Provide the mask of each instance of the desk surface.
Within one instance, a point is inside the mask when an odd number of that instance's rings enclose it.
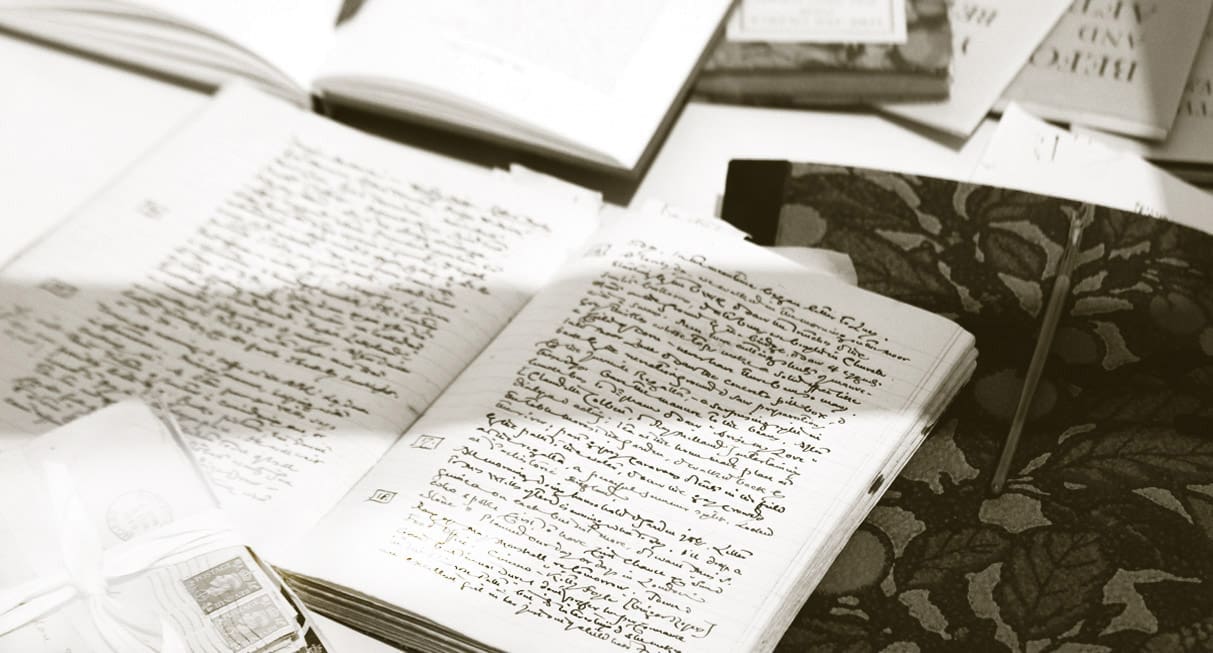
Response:
[[[0,265],[70,213],[206,102],[208,95],[0,33],[0,77],[5,84],[0,108]],[[991,133],[989,123],[966,144],[942,141],[867,113],[830,113],[775,110],[692,103],[685,108],[647,174],[637,182],[604,181],[602,189],[612,201],[637,205],[652,197],[700,213],[714,214],[730,158],[776,158],[877,166],[947,177],[968,175]],[[392,648],[325,619],[326,631],[338,651],[388,651]],[[425,134],[426,146],[443,151],[444,134]],[[546,170],[584,182],[581,172],[550,168]],[[375,132],[391,138],[396,132],[389,124]]]

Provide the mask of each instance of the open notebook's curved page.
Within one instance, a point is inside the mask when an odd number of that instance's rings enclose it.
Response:
[[[868,505],[871,490],[896,470],[970,371],[973,353],[967,333],[824,276],[723,232],[649,214],[618,222],[600,235],[542,291],[303,542],[302,552],[282,562],[312,603],[385,638],[431,650],[436,639],[471,650],[698,651],[769,650]]]

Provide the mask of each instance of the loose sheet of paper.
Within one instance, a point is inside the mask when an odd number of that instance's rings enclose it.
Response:
[[[952,323],[827,278],[728,234],[649,215],[596,239],[583,258],[533,300],[434,406],[306,539],[303,553],[284,567],[376,597],[492,647],[551,651],[736,651],[772,648],[779,635],[763,628],[807,587],[800,582],[841,519],[917,423],[933,391],[944,381],[971,340]]]
[[[886,43],[901,44],[907,41],[906,11],[905,0],[742,0],[732,14],[728,23],[727,38],[732,41],[752,42]]]
[[[1163,217],[1180,224],[1213,233],[1213,197],[1150,164],[1136,155],[1116,150],[1091,139],[1048,124],[1013,104],[1004,112],[997,129],[972,178],[974,182],[1019,189]]]
[[[126,396],[157,397],[167,402],[189,436],[188,442],[228,507],[272,558],[275,544],[290,541],[330,507],[360,477],[544,282],[591,229],[587,212],[562,199],[494,179],[491,173],[367,137],[243,88],[226,90],[203,114],[49,237],[5,268],[0,277],[0,445],[47,429]]]
[[[1049,33],[1070,4],[1070,0],[951,0],[949,9],[953,38],[950,93],[947,100],[936,102],[903,102],[886,104],[879,107],[885,112],[935,128],[957,136],[966,137],[974,131],[1045,36]]]
[[[1076,0],[1004,93],[999,105],[1015,102],[1045,119],[1085,125],[1154,140],[1165,138],[1174,120],[1185,82],[1213,5],[1209,0],[1141,0],[1133,3],[1122,0]]]

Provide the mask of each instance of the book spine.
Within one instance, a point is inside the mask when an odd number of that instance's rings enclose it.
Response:
[[[790,172],[791,165],[790,161],[770,160],[733,160],[729,162],[722,208],[722,217],[731,224],[749,234],[751,240],[760,245],[774,245],[778,230],[781,209],[784,202],[784,188]]]

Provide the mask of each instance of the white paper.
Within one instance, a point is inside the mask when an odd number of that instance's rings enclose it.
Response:
[[[61,220],[205,102],[205,96],[175,85],[167,84],[102,63],[0,34],[0,77],[10,89],[0,104],[0,187],[0,267]]]
[[[1210,14],[1210,0],[1155,0],[1135,2],[1120,0],[1076,0],[1003,94],[995,108],[1015,102],[1045,119],[1068,123],[1076,123],[1156,141],[1166,137],[1175,117],[1185,83]]]
[[[1033,116],[1013,103],[1005,111],[997,129],[974,174],[973,182],[1018,189],[1162,217],[1183,225],[1213,233],[1213,197],[1150,164],[1138,156],[1117,150],[1049,124]]]
[[[953,37],[950,96],[944,101],[932,102],[889,103],[879,106],[885,112],[963,137],[973,132],[1043,39],[1053,27],[1069,5],[1069,0],[952,0],[949,10]]]
[[[179,419],[201,464],[232,514],[269,553],[307,527],[346,491],[562,262],[592,227],[589,213],[562,199],[492,179],[488,172],[364,136],[246,89],[233,88],[68,222],[4,269],[0,279],[0,378],[7,400],[0,408],[0,433],[11,443],[119,396],[161,395]],[[49,378],[76,367],[65,359],[83,360],[87,371],[51,382]],[[113,320],[143,332],[88,325]],[[117,340],[100,334],[124,332]]]
[[[742,0],[730,18],[726,36],[730,41],[752,42],[793,42],[901,44],[907,41],[905,0]]]

